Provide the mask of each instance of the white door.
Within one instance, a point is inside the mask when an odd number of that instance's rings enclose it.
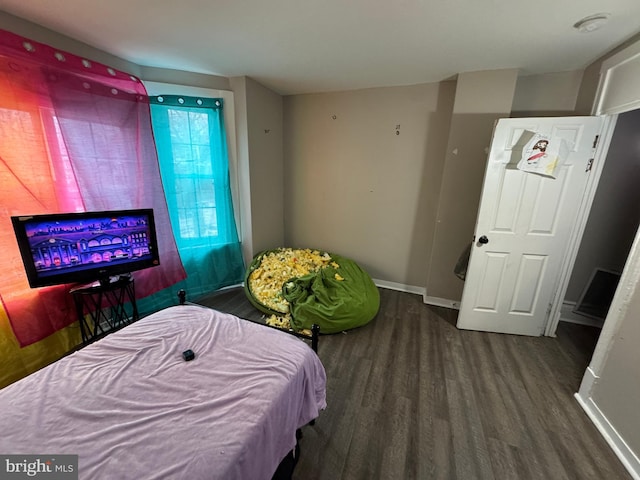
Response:
[[[495,129],[488,160],[472,249],[465,282],[457,326],[464,329],[539,336],[543,333],[557,286],[563,260],[585,190],[590,162],[595,150],[596,137],[600,135],[603,119],[599,117],[557,117],[553,118],[500,119]],[[524,143],[533,136],[533,132],[566,139],[574,145],[555,179],[518,170],[516,165],[522,154]]]

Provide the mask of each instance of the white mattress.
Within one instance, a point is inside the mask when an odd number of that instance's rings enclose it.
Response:
[[[280,461],[295,445],[295,431],[316,417],[325,406],[325,371],[316,354],[302,341],[290,335],[203,307],[178,306],[153,314],[63,359],[0,391],[0,451],[4,454],[79,454],[79,479],[236,479],[249,480],[270,479]],[[181,353],[189,348],[195,352],[195,360],[184,361]]]

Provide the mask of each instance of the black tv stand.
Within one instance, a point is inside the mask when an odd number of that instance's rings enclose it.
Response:
[[[131,274],[124,274],[119,276],[112,276],[100,278],[98,281],[91,284],[85,285],[84,288],[89,287],[95,287],[98,283],[101,287],[106,288],[110,286],[114,283],[123,282],[131,279]]]
[[[134,280],[129,275],[100,280],[94,283],[73,288],[69,291],[73,296],[81,332],[83,345],[88,344],[139,319],[139,315],[136,304]]]

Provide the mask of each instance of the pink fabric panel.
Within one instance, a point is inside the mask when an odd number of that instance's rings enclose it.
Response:
[[[186,278],[173,237],[160,176],[146,90],[139,79],[126,73],[5,31],[0,30],[0,128],[0,180],[2,184],[2,206],[6,216],[0,220],[5,233],[0,242],[5,254],[16,257],[0,280],[0,294],[16,337],[21,346],[32,344],[76,321],[76,316],[67,293],[69,285],[29,290],[13,237],[9,216],[72,211],[90,211],[135,208],[153,208],[156,221],[161,266],[135,273],[137,296],[144,297]],[[25,153],[16,157],[17,147],[23,148]]]

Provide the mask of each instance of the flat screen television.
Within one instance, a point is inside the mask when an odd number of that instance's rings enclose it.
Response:
[[[99,282],[103,284],[118,276],[160,264],[154,218],[152,209],[134,209],[109,211],[12,216],[11,219],[29,284],[33,288],[59,284]]]

